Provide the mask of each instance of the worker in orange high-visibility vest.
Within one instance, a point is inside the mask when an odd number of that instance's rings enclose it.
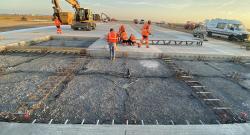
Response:
[[[118,40],[121,44],[122,41],[121,38],[121,34],[126,31],[125,25],[122,24],[119,29],[118,35],[119,37],[118,36]]]
[[[132,45],[136,45],[136,40],[137,40],[135,36],[136,35],[131,34],[129,40],[128,39],[128,44],[132,46]]]
[[[115,60],[115,52],[117,48],[118,37],[116,32],[115,32],[113,28],[111,28],[110,31],[107,36],[107,41],[109,45],[110,53],[110,58],[111,60]]]
[[[146,23],[145,23],[142,29],[143,31],[143,29],[147,29],[150,35],[151,35],[151,21],[150,20]]]
[[[126,31],[125,31],[121,33],[121,38],[120,36],[121,40],[121,41],[123,45],[127,45],[128,41],[128,36]]]
[[[55,25],[57,28],[57,34],[62,34],[61,23],[61,22],[57,16],[54,21]]]
[[[125,31],[126,31],[126,29],[124,25],[122,24],[119,29],[119,33],[121,33]]]
[[[149,48],[149,37],[150,33],[148,29],[143,29],[141,33],[142,35],[142,39],[141,43],[143,44],[145,42],[147,48]],[[140,47],[139,45],[138,47]]]

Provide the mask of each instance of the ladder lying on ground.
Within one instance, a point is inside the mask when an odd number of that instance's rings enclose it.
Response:
[[[193,46],[191,45],[201,46],[203,45],[203,41],[201,40],[189,40],[191,41],[183,40],[149,40],[149,44],[152,45],[169,45],[184,46]]]

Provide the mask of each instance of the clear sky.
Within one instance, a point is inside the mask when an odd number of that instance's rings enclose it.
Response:
[[[250,0],[78,0],[81,4],[81,6],[93,9],[97,13],[103,12],[107,13],[112,17],[119,19],[132,19],[136,18],[141,19],[150,19],[156,21],[163,20],[167,22],[175,22],[179,23],[189,21],[202,21],[206,19],[216,18],[235,19],[241,20],[249,29],[250,27]],[[52,14],[52,9],[51,0],[0,0],[0,13],[11,13],[48,14]],[[64,0],[61,0],[61,5],[65,11],[72,11],[71,6],[67,4]]]

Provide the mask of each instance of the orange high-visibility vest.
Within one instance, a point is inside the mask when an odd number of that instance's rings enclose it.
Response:
[[[150,34],[151,28],[150,24],[146,23],[145,23],[143,27],[143,29],[147,29]]]
[[[122,32],[121,35],[121,39],[124,40],[128,40],[128,37],[126,32]]]
[[[149,36],[149,31],[147,29],[143,29],[141,34],[143,35],[141,36]]]
[[[61,24],[61,23],[59,19],[55,19],[54,22],[56,26],[60,26]]]
[[[119,29],[119,33],[125,32],[125,26],[123,25],[121,25]]]
[[[114,32],[110,32],[107,36],[107,41],[111,43],[117,43],[118,39],[117,37],[117,33],[113,31]]]

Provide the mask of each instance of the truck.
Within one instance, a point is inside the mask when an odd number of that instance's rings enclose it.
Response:
[[[209,37],[216,36],[228,38],[228,40],[233,41],[231,40],[243,41],[247,40],[249,36],[249,33],[245,27],[242,23],[242,22],[237,20],[219,19],[214,19],[210,20],[207,20],[205,25],[207,30],[207,34]]]

